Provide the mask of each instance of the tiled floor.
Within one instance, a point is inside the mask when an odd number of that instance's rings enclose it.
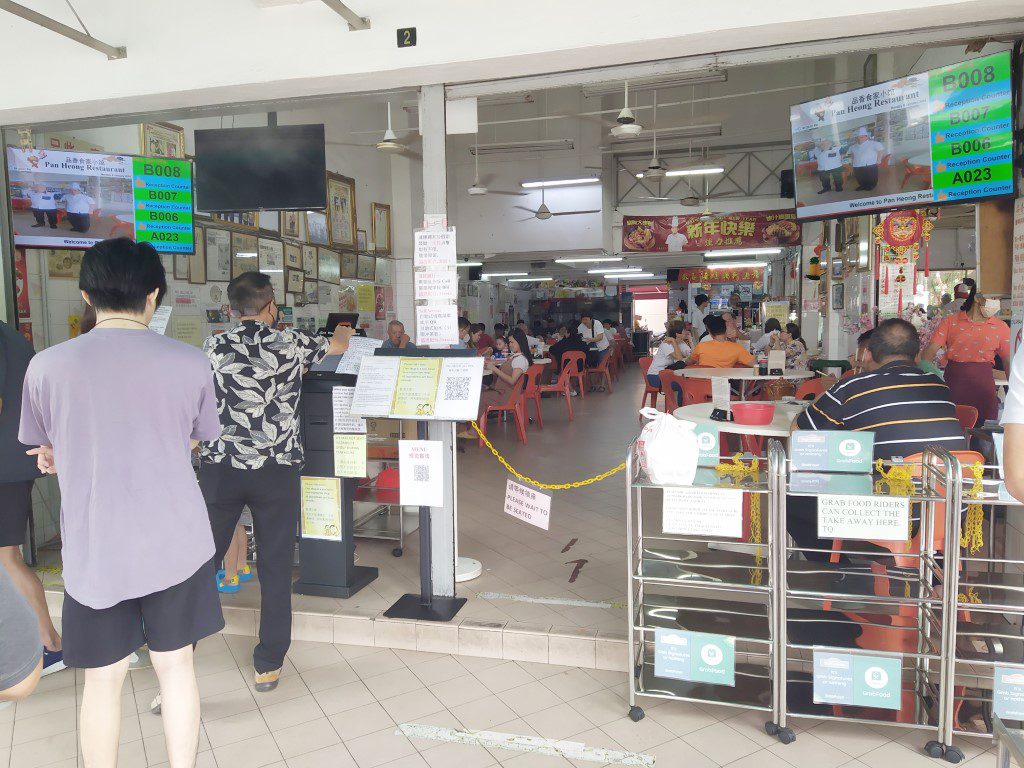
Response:
[[[762,732],[763,713],[684,703],[642,700],[648,716],[637,724],[628,719],[625,674],[501,660],[306,642],[293,643],[280,688],[269,694],[254,694],[251,684],[251,638],[219,634],[200,643],[196,661],[204,716],[198,768],[259,768],[263,766],[302,768],[481,768],[496,765],[518,768],[598,768],[602,763],[429,740],[409,739],[397,733],[397,725],[415,723],[455,729],[485,730],[583,743],[587,746],[653,755],[659,768],[936,768],[942,764],[919,752],[927,736],[912,730],[796,720],[797,742],[784,746]],[[76,718],[81,691],[71,670],[44,678],[37,693],[22,703],[0,710],[0,768],[78,768]],[[124,690],[120,768],[166,765],[160,718],[147,712],[157,684],[152,669],[132,672]],[[971,768],[996,768],[990,742],[958,739]]]

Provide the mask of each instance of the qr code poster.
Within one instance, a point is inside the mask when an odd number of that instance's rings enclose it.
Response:
[[[504,504],[505,513],[545,530],[549,530],[551,497],[550,496],[508,479]]]
[[[400,484],[399,499],[400,505],[442,507],[444,502],[443,447],[442,441],[399,440],[399,478]]]
[[[477,418],[481,393],[484,361],[482,357],[471,358],[443,358],[434,415],[435,419],[471,420]]]

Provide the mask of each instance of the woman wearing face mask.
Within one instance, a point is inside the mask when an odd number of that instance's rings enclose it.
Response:
[[[998,416],[998,402],[993,373],[996,353],[1006,366],[1010,358],[1010,327],[994,316],[1000,311],[1000,301],[996,298],[977,296],[975,282],[968,278],[964,282],[970,286],[970,292],[959,313],[945,317],[936,329],[922,356],[922,360],[932,362],[940,348],[946,351],[945,381],[951,392],[954,403],[975,406],[978,410],[978,425]]]

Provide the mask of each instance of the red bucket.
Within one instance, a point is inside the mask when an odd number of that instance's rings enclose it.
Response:
[[[770,424],[773,420],[775,409],[775,403],[746,401],[747,402],[732,402],[731,407],[735,423],[753,426]]]

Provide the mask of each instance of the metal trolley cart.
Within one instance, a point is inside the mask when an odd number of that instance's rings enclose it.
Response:
[[[770,472],[761,458],[754,470],[746,457],[743,467],[730,459],[723,460],[724,468],[699,467],[692,485],[683,487],[657,486],[642,472],[635,440],[627,453],[627,523],[631,668],[629,698],[631,719],[638,722],[645,715],[636,698],[640,696],[710,703],[771,712],[774,699],[771,662],[774,577],[770,566],[776,541],[769,515]],[[737,536],[666,532],[666,528],[681,529],[678,520],[696,519],[722,502],[731,506],[727,516]],[[674,523],[669,525],[667,493],[702,494],[707,503],[681,507],[678,496],[673,504]],[[782,449],[772,440],[772,461],[778,461]],[[702,518],[714,527],[722,516]],[[716,675],[722,668],[728,668],[726,680]],[[698,522],[695,529],[711,530]]]
[[[956,735],[992,737],[996,715],[1004,721],[1016,721],[1017,727],[1024,721],[1024,711],[1014,699],[1024,694],[1024,601],[1024,554],[1005,544],[1008,530],[1019,526],[1019,503],[1007,493],[996,466],[985,465],[980,454],[962,457],[961,517],[964,521],[959,547],[950,547],[949,567],[957,576],[956,589],[950,589],[950,597],[956,599],[955,630],[946,671],[953,683],[949,688],[948,728]],[[957,748],[954,754],[963,756]]]
[[[778,575],[777,623],[785,622],[784,640],[774,646],[778,719],[765,729],[787,744],[795,739],[787,719],[801,717],[875,723],[935,731],[935,737],[926,748],[927,754],[957,763],[962,756],[952,744],[951,703],[944,694],[951,688],[952,628],[943,618],[955,613],[956,589],[943,589],[943,542],[959,540],[959,515],[945,515],[946,509],[960,509],[959,460],[943,448],[930,448],[922,455],[902,463],[876,465],[875,475],[854,475],[832,472],[813,473],[788,471],[786,461],[774,461],[770,468],[779,474],[771,485],[777,490],[775,524]],[[787,545],[787,514],[803,514],[803,525],[815,525],[821,503],[855,504],[844,518],[856,517],[871,504],[877,510],[902,507],[910,513],[906,540],[891,540],[894,527],[903,531],[904,517],[894,516],[887,536],[881,541],[848,529],[846,542],[834,537],[829,549],[811,549]],[[947,549],[955,562],[955,546]]]

